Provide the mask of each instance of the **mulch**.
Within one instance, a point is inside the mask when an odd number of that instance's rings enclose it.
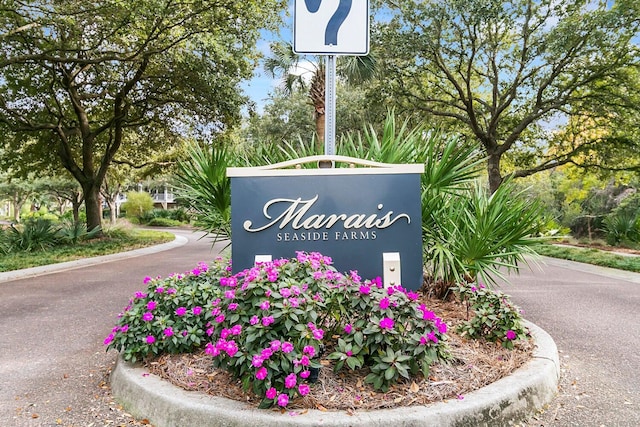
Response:
[[[517,343],[514,350],[507,350],[497,343],[466,339],[455,333],[455,326],[467,317],[466,307],[457,301],[429,300],[422,301],[449,325],[448,344],[452,357],[449,362],[433,364],[428,378],[419,377],[410,381],[402,379],[385,393],[375,391],[371,385],[363,383],[368,369],[351,371],[346,368],[335,374],[332,360],[321,359],[322,367],[317,383],[311,385],[311,394],[291,401],[286,409],[303,412],[309,409],[357,411],[423,405],[451,399],[464,399],[465,395],[509,375],[532,358],[534,344],[531,340]],[[262,398],[243,390],[242,385],[226,371],[213,368],[211,356],[201,353],[165,355],[145,362],[150,372],[184,389],[245,402],[257,407]]]

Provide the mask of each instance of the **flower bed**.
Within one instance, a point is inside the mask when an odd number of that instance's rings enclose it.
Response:
[[[363,394],[393,396],[394,392],[408,397],[437,383],[444,384],[440,373],[434,373],[431,366],[461,366],[460,360],[451,345],[450,330],[444,321],[419,300],[419,295],[398,287],[384,288],[379,280],[363,280],[354,272],[340,274],[331,267],[331,260],[319,254],[298,253],[297,258],[266,263],[234,275],[225,259],[218,259],[210,266],[202,264],[190,272],[165,279],[144,279],[148,290],[136,294],[121,316],[118,324],[104,342],[108,347],[120,350],[125,360],[134,361],[169,354],[190,354],[192,359],[221,370],[231,375],[222,380],[226,388],[237,380],[240,387],[231,394],[254,401],[260,407],[278,406],[287,407],[299,406],[301,401],[313,402],[310,407],[325,407],[332,397],[318,398],[329,382],[338,384],[346,378],[356,381],[330,388],[356,390],[351,402],[365,401]],[[213,380],[223,374],[199,366],[187,369],[186,374],[195,370]],[[333,368],[322,370],[321,382],[316,386],[310,380],[312,370],[323,365]],[[153,361],[157,366],[168,365],[170,358]],[[416,397],[413,403],[424,403],[422,397]],[[456,396],[463,392],[454,387]]]

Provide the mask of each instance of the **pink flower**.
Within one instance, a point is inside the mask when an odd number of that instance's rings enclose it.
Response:
[[[242,326],[239,324],[235,324],[231,329],[231,333],[234,335],[240,335],[242,331]]]
[[[313,357],[315,354],[315,347],[311,346],[305,346],[303,349],[303,353],[306,354],[308,354],[309,357]]]
[[[163,332],[166,337],[169,337],[173,335],[174,333],[172,327],[166,327]]]
[[[185,307],[180,307],[175,310],[175,314],[180,317],[185,315],[187,310]]]
[[[385,316],[380,322],[379,326],[383,329],[391,329],[394,327],[394,323],[393,319],[386,317]]]
[[[154,336],[150,335],[146,337],[146,343],[149,344],[153,344],[156,340]]]
[[[220,353],[220,349],[216,347],[211,343],[210,342],[206,344],[205,353],[214,357],[219,355]]]
[[[255,325],[259,323],[260,322],[259,318],[255,315],[250,319],[250,324],[253,325]]]
[[[104,343],[104,345],[109,345],[113,340],[115,336],[113,333],[111,334],[105,338]]]
[[[277,400],[277,404],[282,407],[286,407],[289,401],[289,399],[287,395],[283,393],[282,393],[278,396]]]
[[[252,357],[252,366],[257,367],[261,367],[264,361],[263,357],[261,355],[257,355],[257,354]]]
[[[380,301],[379,306],[381,310],[384,310],[388,308],[390,304],[390,302],[389,298],[385,297]]]
[[[145,285],[149,283],[152,279],[153,280],[150,276],[146,276],[143,280],[143,282]]]
[[[285,387],[290,389],[291,388],[295,387],[297,382],[297,378],[295,373],[290,373],[285,379]]]
[[[220,333],[220,336],[221,338],[226,340],[226,338],[228,338],[231,333],[232,332],[228,329],[227,328],[223,328]]]
[[[273,340],[275,341],[271,341],[270,346],[270,347],[272,351],[276,351],[280,350],[281,344],[282,343],[278,340]]]
[[[225,292],[225,298],[230,299],[236,298],[235,297],[235,290],[229,290]]]
[[[142,299],[147,297],[147,294],[139,291],[135,293],[135,298],[140,299]]]
[[[347,350],[345,354],[349,357],[351,357],[353,354],[354,353],[350,350]]]
[[[406,293],[407,297],[412,301],[414,301],[418,299],[419,297],[420,296],[416,293],[411,291]]]
[[[347,324],[344,328],[345,333],[350,334],[352,332],[353,328],[351,324]]]
[[[225,320],[225,316],[224,314],[220,314],[214,319],[216,323],[221,323]]]
[[[512,330],[508,330],[506,333],[506,338],[509,340],[514,340],[516,337],[516,333]]]
[[[267,376],[268,373],[266,368],[265,367],[261,367],[256,373],[255,375],[257,379],[262,380],[264,380]]]
[[[300,364],[304,366],[308,366],[310,363],[309,357],[305,355],[300,359]]]
[[[304,379],[308,378],[310,375],[310,371],[308,370],[304,371],[303,371],[299,373],[300,377]]]
[[[283,298],[289,298],[291,295],[292,294],[290,289],[288,288],[284,288],[280,290],[280,293]]]
[[[145,312],[142,317],[142,320],[146,322],[152,321],[154,317],[152,313],[149,312]]]
[[[158,304],[154,301],[149,301],[147,304],[147,310],[151,311],[155,309],[157,305]]]
[[[159,287],[157,288],[156,288],[155,292],[160,294],[164,293],[164,288],[160,287]]]
[[[273,350],[270,348],[266,348],[261,351],[261,357],[266,360],[267,359],[269,359],[273,354],[274,350]]]
[[[237,310],[238,306],[238,304],[236,303],[230,303],[228,307],[229,312],[230,311],[234,311]]]
[[[366,295],[369,294],[371,289],[370,286],[366,285],[361,285],[359,288],[359,292]]]
[[[277,395],[277,390],[273,387],[272,387],[268,389],[265,394],[266,398],[271,399],[275,399],[275,398]]]
[[[308,394],[309,394],[310,390],[309,386],[306,384],[301,384],[300,386],[299,384],[298,390],[300,394],[300,395],[304,396]]]
[[[426,345],[428,341],[426,337],[422,336],[420,338],[420,345]]]
[[[435,333],[436,332],[432,331],[428,334],[428,339],[435,343],[438,343],[438,338]]]
[[[128,331],[129,327],[129,325],[127,324],[123,326],[120,329],[120,330],[122,333],[126,333]]]
[[[285,353],[289,353],[294,350],[294,347],[292,343],[288,342],[284,342],[281,346],[281,350]]]
[[[200,315],[202,311],[202,307],[198,306],[196,306],[192,308],[192,313],[197,316]]]
[[[262,310],[268,310],[270,306],[270,303],[267,299],[259,304],[259,308]]]
[[[317,340],[321,340],[323,339],[324,331],[321,329],[314,329],[312,333],[314,338]]]
[[[273,317],[274,316],[267,316],[262,318],[262,323],[265,327],[270,325],[274,323],[275,321]]]
[[[436,318],[435,320],[435,324],[438,330],[441,334],[445,334],[447,331],[447,326],[440,318]]]

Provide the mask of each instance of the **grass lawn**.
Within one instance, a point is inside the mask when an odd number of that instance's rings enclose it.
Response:
[[[7,255],[0,255],[0,272],[10,271],[39,266],[116,253],[173,241],[175,237],[172,233],[160,231],[139,229],[131,229],[127,230],[119,230],[110,232],[103,238],[80,242],[75,245],[58,246],[42,251],[11,253]]]
[[[616,254],[612,252],[593,248],[570,247],[546,244],[535,249],[539,254],[551,257],[570,260],[595,265],[635,272],[640,272],[640,256],[629,256]]]

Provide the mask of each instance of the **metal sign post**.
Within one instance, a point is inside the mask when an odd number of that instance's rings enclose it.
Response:
[[[324,143],[325,151],[325,155],[335,155],[335,140],[336,118],[336,59],[334,55],[328,55],[326,63],[325,96],[325,139]]]
[[[294,0],[294,38],[293,49],[296,54],[327,55],[325,77],[325,155],[335,155],[336,99],[336,55],[367,55],[369,50],[369,0]]]

